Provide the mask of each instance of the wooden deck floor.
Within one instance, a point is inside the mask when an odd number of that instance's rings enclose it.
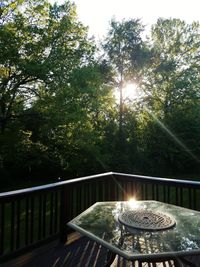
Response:
[[[103,267],[106,259],[107,250],[101,246],[93,242],[77,233],[74,233],[69,236],[67,244],[61,244],[57,242],[53,242],[47,246],[41,248],[33,251],[15,259],[0,266],[4,267],[67,267]],[[143,263],[142,266],[137,263],[138,262],[133,263],[125,260],[118,256],[117,255],[111,267],[174,267],[173,261],[160,263]]]

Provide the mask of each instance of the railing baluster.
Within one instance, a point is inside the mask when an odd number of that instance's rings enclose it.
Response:
[[[0,254],[1,256],[4,252],[4,241],[5,225],[5,204],[3,201],[0,206]]]
[[[68,220],[70,220],[74,217],[73,210],[73,206],[74,194],[74,190],[73,186],[69,186],[69,187],[67,194],[68,192],[67,196],[68,194],[67,202],[67,207],[69,202],[69,210],[70,210],[69,214],[70,216]]]
[[[134,195],[134,184],[132,180],[130,183],[130,192],[132,198]]]
[[[67,239],[67,222],[70,221],[71,217],[71,194],[70,194],[72,190],[72,186],[70,184],[69,186],[65,186],[61,191],[61,197],[60,214],[60,240],[61,242],[65,242]]]
[[[58,192],[55,192],[54,205],[54,233],[58,232],[57,231],[58,221],[58,203],[59,205],[58,198]]]
[[[65,242],[66,240],[66,231],[64,223],[65,221],[66,216],[66,212],[70,212],[69,211],[65,209],[67,209],[66,204],[66,189],[64,186],[61,190],[61,195],[60,212],[60,240],[61,242]]]
[[[82,212],[84,209],[84,196],[85,198],[84,193],[84,183],[80,185],[80,198],[79,199],[80,203],[79,201],[80,205],[80,211],[78,212]]]
[[[167,187],[166,186],[162,186],[163,190],[163,201],[166,202],[167,196],[167,191],[166,193]]]
[[[89,207],[92,203],[91,196],[92,193],[91,192],[91,183],[88,183],[88,205]]]
[[[105,201],[108,201],[109,199],[109,181],[106,181],[106,184],[104,181],[104,197]]]
[[[43,200],[42,215],[42,233],[43,239],[46,235],[46,201],[47,197],[45,193],[43,196]]]
[[[103,189],[104,193],[104,197],[105,201],[108,201],[109,199],[109,185],[108,187],[109,181],[105,181],[104,180],[103,185],[104,191]]]
[[[82,200],[84,205],[83,206],[83,210],[85,210],[88,205],[88,187],[87,183],[84,183],[83,187],[83,191]]]
[[[148,198],[148,193],[147,188],[148,190],[148,184],[145,183],[144,186],[144,193],[146,201]]]
[[[103,186],[102,181],[100,181],[98,182],[99,194],[99,201],[102,201],[103,199]]]
[[[91,185],[91,201],[92,203],[91,204],[95,203],[98,199],[98,196],[96,190],[96,185],[97,187],[96,183],[92,182]]]
[[[156,186],[156,200],[159,200],[159,187],[157,183]]]
[[[80,185],[80,199],[81,207],[81,211],[83,211],[85,206],[85,196],[84,185],[84,181],[83,184]]]
[[[72,187],[73,193],[72,206],[73,204],[72,209],[72,213],[73,217],[77,216],[75,215],[78,214],[77,209],[77,187],[73,187],[73,189]]]
[[[16,227],[16,249],[19,249],[20,245],[20,227],[21,229],[20,216],[21,212],[20,207],[21,201],[19,198],[16,203],[17,203],[17,210],[16,208],[17,212],[17,216]]]
[[[133,183],[135,184],[135,189],[134,196],[137,200],[138,198],[138,182]]]
[[[179,189],[176,185],[176,202],[175,202],[177,206],[179,203]]]
[[[25,201],[25,245],[28,245],[29,239],[29,198],[30,197],[26,196]]]
[[[169,185],[164,186],[163,184],[163,189],[164,193],[163,200],[165,203],[169,203],[170,195],[170,189]]]
[[[125,186],[126,184],[123,177],[123,180],[121,181],[122,191],[121,189],[122,201],[126,200],[125,199]]]
[[[76,210],[77,214],[76,212],[77,215],[80,211],[80,206],[79,208],[81,198],[80,193],[80,187],[78,184],[76,187]]]
[[[170,203],[170,197],[171,193],[170,190],[170,186],[168,184],[167,189],[167,203]]]
[[[15,203],[13,200],[11,203],[11,229],[10,234],[11,232],[10,241],[10,248],[12,252],[14,250],[14,246],[15,232]]]
[[[116,197],[119,201],[120,199],[119,195],[120,189],[120,182],[117,178],[116,180],[117,184],[116,185]]]
[[[128,199],[127,196],[128,198],[128,191],[129,193],[128,188],[128,180],[127,182],[125,178],[123,183],[124,183],[123,199],[125,201],[129,200]]]
[[[183,189],[184,188],[180,187],[180,200],[179,205],[182,206],[183,206]]]
[[[192,189],[191,188],[187,189],[189,190],[189,208],[192,208],[193,207],[192,200]]]
[[[92,191],[91,186],[92,188],[91,183],[88,183],[88,207],[91,206],[92,202]]]
[[[39,200],[38,211],[38,240],[40,240],[42,236],[42,195],[39,195],[38,202]]]
[[[112,176],[110,179],[110,184],[109,182],[110,186],[110,200],[113,201],[116,199],[116,183],[114,178]]]
[[[50,194],[50,225],[49,234],[51,235],[53,232],[53,220],[54,216],[53,211],[53,205],[54,195],[52,191]]]
[[[196,204],[197,206],[196,197],[196,191],[197,190],[193,189],[193,208],[196,209],[197,208]]]
[[[150,185],[152,186],[152,198],[154,201],[155,197],[155,185],[154,184]]]
[[[32,196],[30,200],[31,200],[30,213],[30,243],[33,243],[34,229],[34,197]]]
[[[141,184],[141,199],[144,200],[144,186],[145,185]]]

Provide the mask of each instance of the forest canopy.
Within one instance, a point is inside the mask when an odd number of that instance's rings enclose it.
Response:
[[[76,12],[76,6],[68,0],[63,5],[51,4],[45,0],[7,0],[0,3],[0,184],[4,185],[18,181],[44,182],[70,178],[108,171],[115,171],[148,175],[176,176],[181,175],[200,175],[200,26],[198,22],[188,24],[182,20],[174,18],[169,19],[161,18],[152,26],[147,38],[144,38],[145,27],[139,18],[121,21],[111,20],[107,35],[98,47],[93,38],[88,38],[88,29],[80,21]],[[128,85],[133,85],[129,97],[125,96]]]

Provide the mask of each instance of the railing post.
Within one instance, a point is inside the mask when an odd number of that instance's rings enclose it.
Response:
[[[66,194],[67,194],[66,189],[66,188],[64,185],[61,190],[60,203],[60,241],[64,243],[65,241],[66,243],[67,237],[67,229],[66,222],[67,214],[66,216],[67,211]]]

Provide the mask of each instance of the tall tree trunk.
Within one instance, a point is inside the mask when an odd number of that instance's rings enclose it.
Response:
[[[119,87],[120,95],[119,113],[119,141],[121,145],[123,142],[123,113],[124,109],[123,104],[123,82],[121,79]]]

